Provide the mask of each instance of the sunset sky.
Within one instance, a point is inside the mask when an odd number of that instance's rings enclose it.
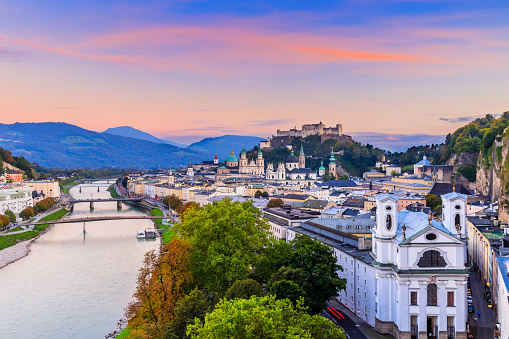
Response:
[[[505,1],[420,1],[416,0],[288,1],[110,1],[106,0],[88,1],[0,0],[0,110],[2,123],[62,121],[98,131],[117,126],[128,125],[171,140],[188,143],[209,136],[232,134],[268,136],[277,130],[323,121],[327,126],[342,122],[346,134],[382,133],[381,138],[394,138],[402,134],[444,135],[480,115],[509,111],[509,3]]]

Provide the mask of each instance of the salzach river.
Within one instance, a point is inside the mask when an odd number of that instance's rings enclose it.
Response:
[[[147,251],[158,248],[159,241],[136,240],[136,231],[154,226],[150,220],[117,220],[86,223],[86,238],[83,237],[83,224],[58,224],[32,244],[30,255],[0,270],[0,338],[53,338],[102,338],[115,328],[134,292],[138,270],[141,266],[144,255]],[[115,215],[119,214],[142,215],[141,211],[125,205],[118,212],[116,203],[95,203],[95,209],[91,211],[88,203],[77,204],[69,218],[93,215]],[[75,186],[70,190],[75,199],[92,197],[106,199],[110,197],[106,182],[97,184]],[[78,193],[81,186],[83,193]]]

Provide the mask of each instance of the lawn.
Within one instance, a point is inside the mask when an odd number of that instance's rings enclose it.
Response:
[[[153,216],[164,216],[164,214],[159,208],[155,208],[151,210],[150,214]],[[161,226],[162,220],[163,219],[155,219],[156,224],[158,227],[158,229],[160,224]]]
[[[118,194],[112,184],[107,190],[109,191],[112,197],[113,198],[115,199],[124,198]]]
[[[80,184],[80,182],[70,182],[72,183],[68,183],[64,185],[63,184],[62,191],[62,192],[68,195],[69,195],[69,191],[72,187]]]
[[[169,229],[162,234],[162,238],[163,244],[165,244],[173,240],[177,235],[177,233],[176,231],[173,227]]]
[[[121,339],[128,338],[130,334],[130,330],[128,325],[115,339]]]
[[[65,209],[61,209],[57,211],[40,219],[39,221],[47,221],[58,220],[70,212]],[[34,230],[40,231],[44,231],[45,229],[49,227],[50,224],[44,224],[42,225],[38,225],[34,226]]]
[[[21,231],[24,229],[20,226],[18,226],[4,233],[11,233],[19,231]]]
[[[27,231],[27,232],[10,235],[0,236],[0,250],[2,250],[6,248],[14,245],[20,242],[30,239],[35,238],[38,234],[39,236],[39,232],[35,231]]]

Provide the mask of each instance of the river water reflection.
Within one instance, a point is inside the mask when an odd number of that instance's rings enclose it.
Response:
[[[136,240],[136,231],[154,226],[150,220],[113,220],[87,223],[85,240],[83,236],[83,224],[58,224],[32,244],[30,255],[0,270],[0,338],[102,338],[114,329],[116,322],[122,317],[124,310],[134,291],[138,270],[141,266],[144,255],[149,250],[158,248],[159,241]],[[115,202],[95,203],[95,209],[91,211],[88,203],[77,204],[70,218],[98,215],[102,216],[123,214],[142,215],[141,211],[126,205],[119,211]],[[110,198],[106,182],[97,184],[74,186],[70,193],[76,198]],[[83,190],[79,194],[79,186]]]

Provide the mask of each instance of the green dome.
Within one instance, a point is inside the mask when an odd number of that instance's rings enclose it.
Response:
[[[299,160],[294,154],[293,150],[292,149],[291,154],[286,160],[286,163],[298,163],[299,161]]]
[[[238,159],[235,154],[233,150],[232,150],[226,160],[228,162],[234,162],[238,161]]]
[[[246,154],[246,152],[244,148],[244,146],[241,152],[241,156],[242,155]]]
[[[323,165],[323,160],[321,163],[321,167],[320,165],[319,170],[325,170],[325,167]]]
[[[329,161],[329,163],[333,164],[335,163],[335,159],[333,151],[333,149],[331,149],[331,153]]]

